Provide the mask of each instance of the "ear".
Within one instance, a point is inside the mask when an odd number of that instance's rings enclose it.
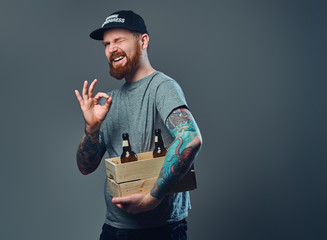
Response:
[[[147,49],[149,41],[149,35],[147,34],[142,34],[141,39],[141,46],[142,50]]]

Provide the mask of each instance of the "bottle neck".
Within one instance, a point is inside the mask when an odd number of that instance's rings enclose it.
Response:
[[[163,141],[161,135],[155,135],[155,146],[164,147]]]
[[[126,150],[131,150],[130,144],[128,139],[124,140],[123,139],[122,146],[125,151]]]

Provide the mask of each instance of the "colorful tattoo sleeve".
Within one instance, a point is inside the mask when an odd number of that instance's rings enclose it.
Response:
[[[178,108],[170,114],[166,121],[166,126],[175,139],[169,148],[162,168],[157,181],[151,191],[151,195],[159,199],[163,198],[169,191],[171,187],[177,183],[187,172],[190,168],[200,148],[202,139],[198,128],[194,119],[188,109],[184,108]]]
[[[102,132],[98,131],[90,133],[85,131],[80,144],[79,145],[76,156],[77,160],[78,167],[82,174],[88,174],[92,172],[98,167],[105,152],[105,146],[103,140],[103,136]]]

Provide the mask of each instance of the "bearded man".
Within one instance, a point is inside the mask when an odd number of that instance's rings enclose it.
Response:
[[[82,95],[75,89],[75,93],[80,105],[85,122],[85,130],[77,151],[77,165],[82,174],[88,174],[97,169],[106,151],[111,158],[120,156],[122,150],[121,139],[122,133],[128,133],[133,146],[133,150],[137,153],[151,151],[154,147],[154,129],[161,129],[163,140],[169,148],[159,176],[150,193],[146,194],[136,194],[125,197],[112,197],[109,192],[107,180],[105,180],[105,198],[107,209],[100,240],[119,239],[165,239],[187,239],[187,225],[186,218],[191,207],[189,193],[183,192],[168,195],[170,189],[187,173],[199,151],[202,141],[199,129],[188,107],[182,90],[176,81],[151,66],[147,52],[149,37],[143,18],[132,11],[119,11],[110,15],[98,30],[93,31],[90,35],[92,39],[101,40],[105,48],[105,54],[110,66],[110,75],[117,79],[125,79],[125,83],[119,88],[106,93],[100,92],[94,96],[94,90],[97,80],[93,81],[89,86],[86,80],[83,86]]]

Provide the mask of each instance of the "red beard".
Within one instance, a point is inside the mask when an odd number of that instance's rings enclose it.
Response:
[[[140,62],[141,56],[141,48],[138,42],[136,42],[136,51],[134,55],[130,57],[127,56],[125,52],[121,51],[123,52],[116,53],[110,57],[109,61],[110,71],[110,75],[115,78],[119,80],[120,80],[133,73],[138,67]],[[120,56],[125,56],[127,60],[125,65],[123,66],[119,65],[117,66],[113,66],[112,62],[112,60]]]

